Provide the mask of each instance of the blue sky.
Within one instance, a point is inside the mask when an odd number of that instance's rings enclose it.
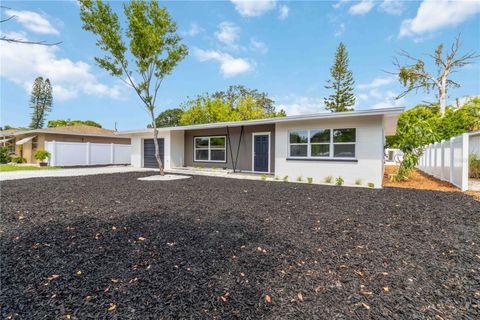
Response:
[[[330,93],[324,88],[338,43],[342,41],[346,44],[350,57],[350,65],[356,82],[357,110],[393,106],[411,107],[422,101],[434,101],[434,93],[411,94],[399,101],[392,98],[402,90],[399,82],[383,71],[393,69],[392,60],[402,48],[417,57],[431,53],[438,44],[444,43],[448,49],[455,36],[460,32],[463,44],[461,52],[474,51],[480,52],[480,1],[474,1],[359,1],[236,1],[162,2],[175,20],[189,50],[189,55],[165,80],[159,94],[158,112],[177,106],[183,101],[200,93],[226,89],[229,85],[240,84],[266,92],[275,100],[277,108],[284,108],[289,115],[323,111],[323,97]],[[74,1],[2,1],[2,5],[12,9],[2,11],[2,19],[14,14],[16,18],[2,24],[1,34],[21,39],[63,42],[57,47],[47,47],[0,43],[1,107],[0,125],[27,126],[30,120],[29,95],[32,82],[38,76],[49,77],[54,87],[54,107],[47,119],[88,119],[96,121],[108,128],[113,128],[116,121],[119,131],[145,127],[149,120],[140,102],[131,89],[95,65],[94,56],[101,54],[95,45],[95,37],[81,28],[78,4]],[[462,97],[480,95],[480,60],[452,76],[463,86],[450,92],[449,102]],[[123,18],[121,2],[112,2],[113,8]]]

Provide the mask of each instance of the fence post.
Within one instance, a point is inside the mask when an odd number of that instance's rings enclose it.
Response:
[[[469,133],[465,133],[461,135],[462,141],[462,175],[461,190],[465,192],[468,188],[469,172],[468,154],[469,148]]]
[[[440,143],[440,159],[441,157],[440,166],[440,176],[441,180],[444,180],[444,167],[445,163],[444,148],[444,141],[443,139]]]
[[[50,162],[50,166],[56,166],[56,142],[54,139],[51,143],[51,153]]]
[[[454,144],[456,139],[457,138],[454,137],[450,138],[450,177],[449,182],[452,183],[453,183],[454,165],[455,161],[454,156]]]
[[[115,148],[113,143],[111,143],[110,146],[110,160],[111,164],[114,164],[114,148]]]
[[[91,147],[90,142],[87,142],[86,145],[86,165],[90,165],[91,163]]]

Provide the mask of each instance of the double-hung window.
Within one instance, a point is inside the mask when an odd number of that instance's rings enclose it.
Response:
[[[203,162],[226,162],[226,136],[209,136],[205,137],[194,137],[194,161]]]
[[[323,129],[297,130],[289,131],[289,158],[317,158],[321,159],[350,158],[355,158],[356,134],[356,128],[347,128],[345,129]]]

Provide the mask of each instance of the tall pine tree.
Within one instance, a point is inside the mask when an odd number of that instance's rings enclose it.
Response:
[[[32,89],[30,100],[30,107],[33,109],[31,122],[30,127],[32,129],[38,129],[44,126],[47,113],[51,111],[53,100],[52,91],[52,87],[49,79],[43,79],[43,77],[37,77],[34,82]]]
[[[332,79],[327,81],[325,88],[334,90],[334,93],[324,99],[326,109],[335,112],[352,111],[355,104],[355,95],[353,94],[354,86],[354,82],[352,73],[349,69],[348,65],[349,63],[348,54],[345,46],[342,41],[336,50],[335,61],[330,70]]]

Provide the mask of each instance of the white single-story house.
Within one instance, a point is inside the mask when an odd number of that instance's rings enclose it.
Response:
[[[381,187],[383,178],[385,136],[395,134],[398,117],[404,108],[384,108],[377,109],[335,113],[323,113],[231,122],[214,123],[163,128],[158,129],[160,152],[166,170],[184,167],[211,167],[232,169],[237,172],[248,172],[277,175],[281,179],[287,175],[292,182],[301,176],[304,180],[309,177],[313,178],[313,182],[323,183],[325,178],[330,176],[334,179],[341,177],[347,185],[354,185],[356,181],[361,180],[363,186],[373,182],[375,187]],[[131,137],[131,165],[137,167],[157,167],[154,155],[153,128],[121,132]]]

